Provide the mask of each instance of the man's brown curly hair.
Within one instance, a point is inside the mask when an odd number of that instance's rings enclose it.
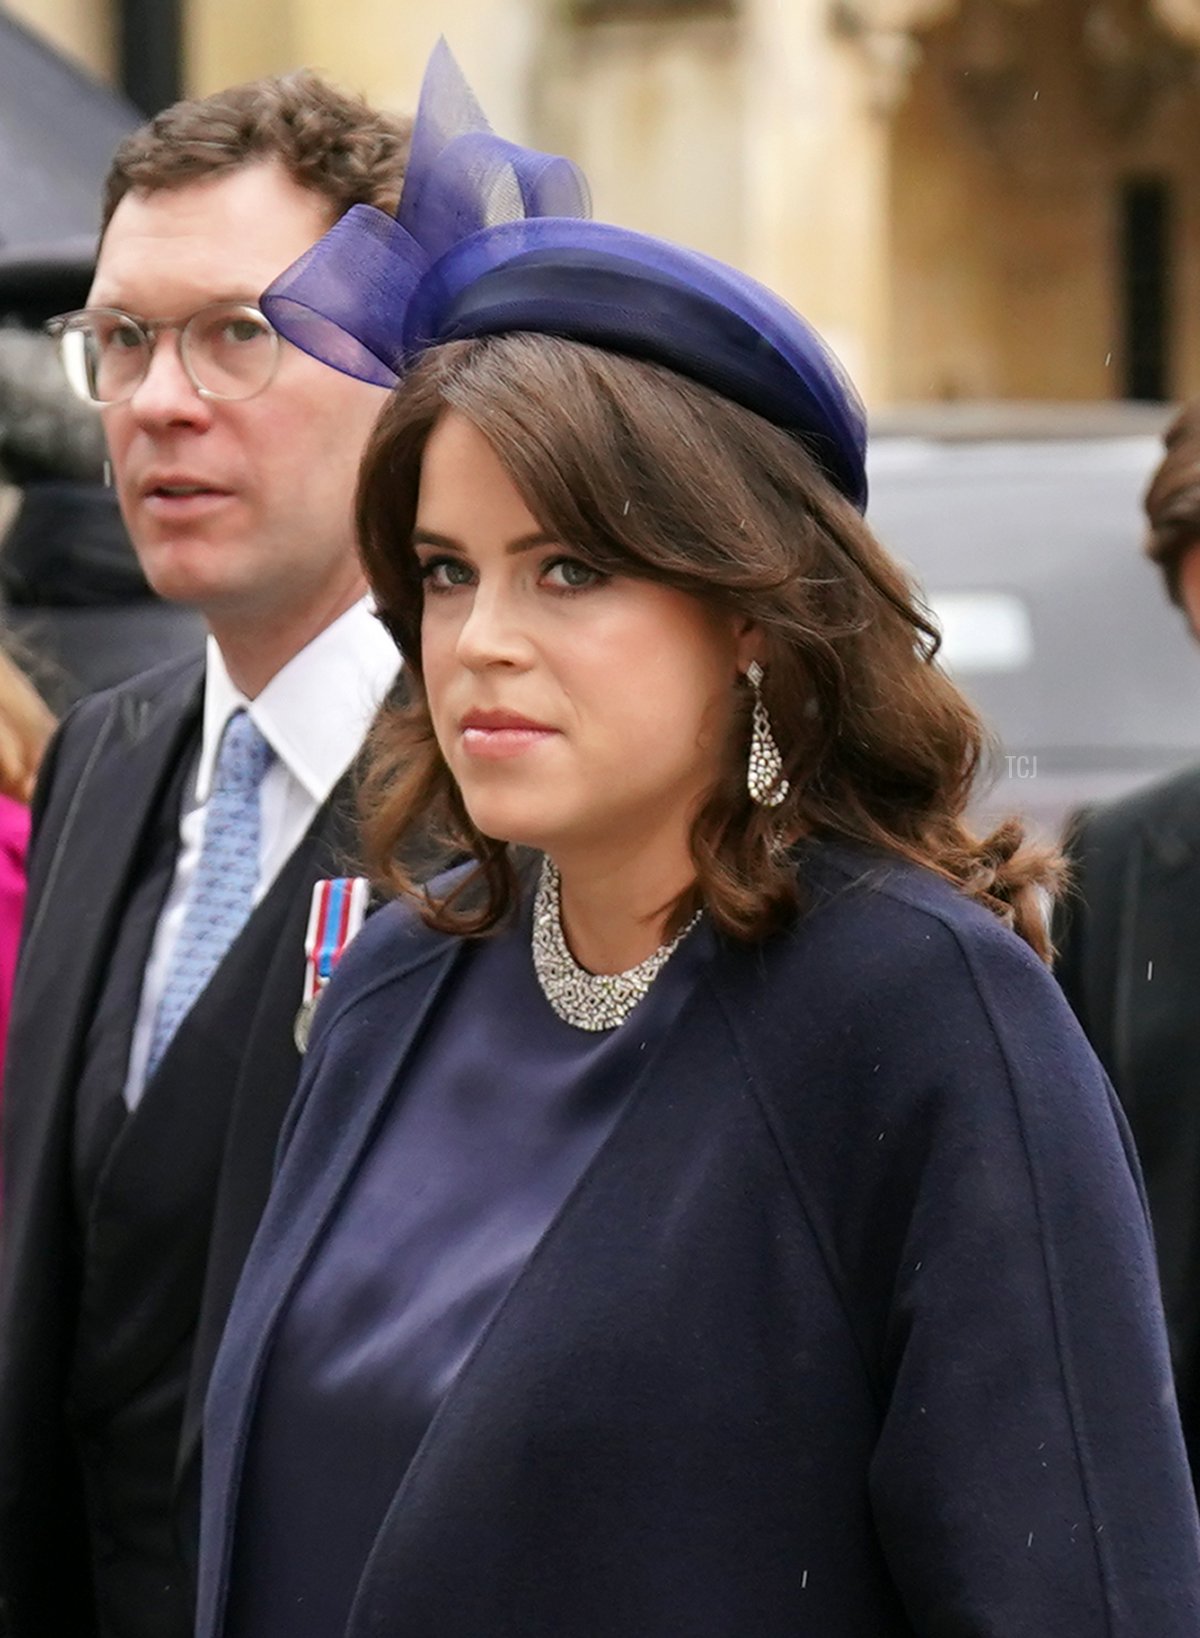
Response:
[[[181,101],[164,110],[124,140],[116,151],[105,183],[101,228],[103,234],[122,198],[131,191],[148,193],[186,186],[258,161],[277,160],[297,183],[328,199],[331,224],[358,202],[394,212],[399,196],[411,135],[411,120],[375,109],[359,97],[343,92],[310,70],[300,70],[284,75],[267,77],[200,98]]]

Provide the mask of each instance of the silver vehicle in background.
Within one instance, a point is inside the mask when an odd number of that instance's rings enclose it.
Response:
[[[1165,406],[1101,404],[1080,406],[956,405],[879,416],[872,422],[869,519],[882,541],[916,573],[943,637],[942,661],[988,721],[999,742],[989,782],[981,782],[977,804],[981,817],[1021,811],[1043,832],[1054,834],[1071,811],[1121,795],[1200,757],[1200,653],[1186,631],[1182,614],[1168,603],[1159,571],[1140,554],[1145,522],[1140,499],[1162,452],[1161,432],[1173,413]]]

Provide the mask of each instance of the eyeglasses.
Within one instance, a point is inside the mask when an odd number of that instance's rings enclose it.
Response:
[[[254,397],[271,382],[279,362],[280,337],[256,305],[233,302],[214,302],[178,322],[148,322],[114,308],[94,307],[64,314],[47,321],[46,330],[57,339],[68,382],[79,397],[94,404],[109,405],[128,400],[148,375],[157,338],[166,331],[177,331],[180,360],[196,392],[207,399],[238,400]]]

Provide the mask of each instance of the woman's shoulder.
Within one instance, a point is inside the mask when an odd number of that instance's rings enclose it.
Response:
[[[929,870],[895,857],[839,846],[811,848],[800,865],[808,905],[792,927],[765,946],[730,959],[724,969],[733,1016],[752,1053],[783,1065],[819,1051],[835,1056],[842,1070],[883,1084],[900,1065],[924,1065],[931,1075],[938,1065],[1027,1055],[1029,1043],[1052,1044],[1073,1055],[1091,1058],[1056,981],[1034,951],[993,912]]]
[[[1052,1179],[1074,1154],[1099,1188],[1105,1176],[1124,1210],[1135,1210],[1111,1090],[1058,986],[1036,954],[994,914],[928,870],[843,849],[820,850],[805,869],[811,908],[771,946],[725,960],[719,1000],[754,1099],[810,1213],[855,1266],[877,1254],[881,1244],[902,1245],[911,1205],[927,1189],[989,1189],[1003,1176],[1005,1189],[1053,1193]]]
[[[832,844],[813,849],[800,865],[809,904],[801,923],[803,934],[831,955],[842,949],[854,960],[861,960],[867,947],[877,969],[894,969],[899,976],[928,975],[930,968],[966,968],[978,974],[1020,972],[1054,987],[1047,968],[1029,945],[1010,929],[1002,917],[930,869],[896,856]]]

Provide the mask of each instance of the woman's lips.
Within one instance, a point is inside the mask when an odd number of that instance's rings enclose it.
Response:
[[[509,758],[521,755],[552,738],[557,731],[528,719],[497,713],[469,714],[463,721],[460,732],[464,750],[471,757],[488,760]]]

